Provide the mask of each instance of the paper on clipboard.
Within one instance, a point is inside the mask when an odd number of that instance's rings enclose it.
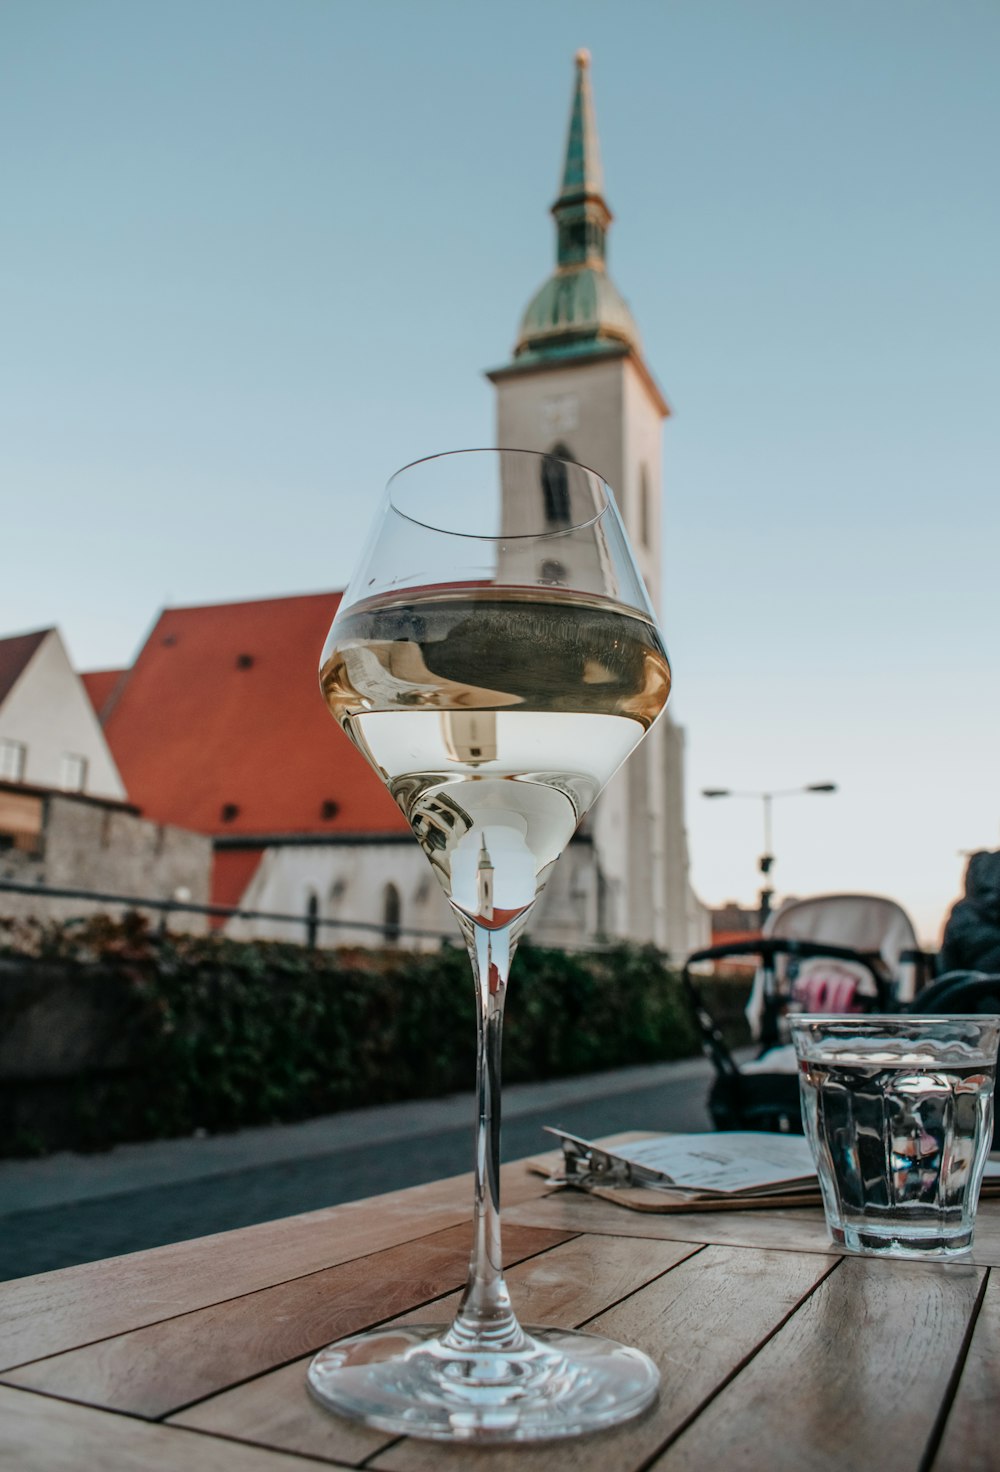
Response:
[[[580,1188],[600,1198],[639,1212],[691,1212],[820,1206],[819,1185],[805,1139],[800,1136],[739,1132],[646,1135],[623,1141],[591,1142],[556,1128],[546,1127],[562,1144],[562,1174],[554,1174],[554,1156],[531,1161],[531,1166],[555,1184]],[[1000,1196],[1000,1159],[995,1157],[986,1164],[982,1196]]]
[[[729,1197],[794,1192],[817,1187],[816,1171],[804,1137],[758,1132],[732,1132],[658,1135],[610,1149],[550,1127],[549,1131],[562,1141],[567,1165],[567,1177],[586,1175],[605,1184],[638,1185],[696,1196]]]

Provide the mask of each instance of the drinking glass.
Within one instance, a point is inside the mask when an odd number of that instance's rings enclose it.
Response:
[[[1000,1016],[904,1016],[795,1016],[789,1022],[798,1060],[805,1132],[816,1162],[826,1217],[833,1241],[853,1251],[893,1256],[952,1257],[972,1246],[976,1208],[991,1138]]]
[[[346,1339],[318,1353],[307,1372],[311,1391],[329,1408],[384,1430],[448,1441],[535,1440],[600,1429],[641,1412],[657,1394],[658,1370],[640,1351],[588,1333],[522,1328],[515,1316],[502,1272],[499,1185],[501,1027],[511,958],[534,904],[560,854],[603,787],[660,714],[670,691],[670,671],[660,634],[610,491],[597,473],[557,457],[516,450],[473,450],[419,460],[392,477],[363,557],[336,614],[322,657],[321,686],[330,710],[396,799],[444,890],[470,953],[478,1005],[477,1108],[473,1243],[466,1289],[452,1325],[389,1327]]]

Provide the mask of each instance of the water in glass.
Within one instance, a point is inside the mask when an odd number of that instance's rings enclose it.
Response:
[[[799,1054],[804,1126],[815,1156],[833,1240],[851,1249],[896,1255],[952,1255],[967,1250],[972,1240],[976,1204],[991,1135],[998,1024],[994,1018],[912,1019],[836,1019],[794,1019],[793,1032]]]

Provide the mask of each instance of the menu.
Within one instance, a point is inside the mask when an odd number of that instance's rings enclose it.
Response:
[[[818,1185],[810,1149],[803,1136],[758,1132],[729,1132],[656,1135],[609,1149],[557,1129],[547,1128],[562,1141],[567,1164],[604,1178],[615,1176],[622,1184],[635,1184],[704,1196],[758,1195]]]
[[[747,1131],[651,1135],[603,1144],[582,1139],[561,1129],[546,1127],[562,1144],[562,1172],[553,1174],[553,1157],[532,1163],[557,1184],[577,1186],[640,1211],[693,1211],[820,1204],[819,1184],[809,1146],[803,1136]],[[1000,1194],[1000,1158],[987,1163],[982,1195]]]

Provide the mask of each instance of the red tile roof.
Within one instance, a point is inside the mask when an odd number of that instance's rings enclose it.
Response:
[[[104,706],[126,671],[114,669],[85,672],[80,677],[95,712],[100,716]]]
[[[40,644],[52,630],[46,629],[0,639],[0,704],[6,698]]]
[[[130,797],[150,818],[207,833],[236,835],[321,834],[361,835],[406,830],[405,820],[371,769],[341,733],[326,710],[318,688],[318,659],[341,594],[326,593],[210,606],[167,609],[161,615],[130,672],[114,692],[104,710],[104,731]]]
[[[214,858],[211,889],[211,904],[227,906],[238,906],[259,864],[263,851],[260,847],[248,849],[216,851]],[[214,928],[226,922],[220,918],[212,922]]]

